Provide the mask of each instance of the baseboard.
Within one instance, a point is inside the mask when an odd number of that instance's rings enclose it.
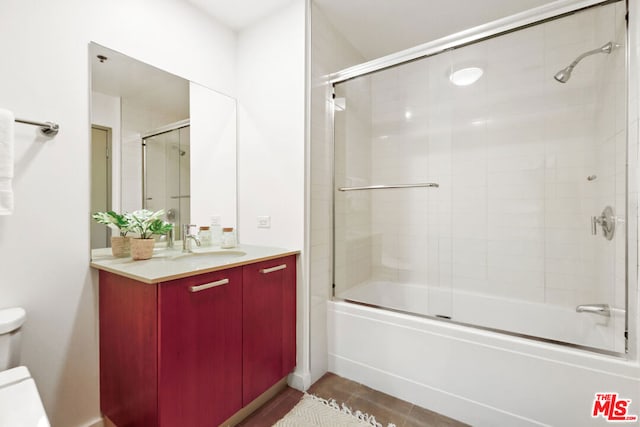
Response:
[[[268,401],[276,396],[287,387],[287,377],[283,378],[255,399],[221,424],[221,426],[234,426],[241,422],[259,408],[268,402]],[[83,427],[117,427],[109,418],[105,417],[103,418]]]
[[[289,386],[300,391],[306,391],[311,385],[311,376],[310,372],[301,372],[296,369],[294,372],[289,375],[287,381]]]
[[[287,387],[287,377],[283,378],[247,405],[245,406],[221,424],[221,426],[235,426],[241,422],[255,411],[277,395]]]
[[[103,418],[99,418],[89,423],[84,425],[84,427],[106,427],[105,421]]]
[[[480,426],[506,425],[511,426],[544,426],[542,423],[507,412],[424,384],[345,358],[329,353],[329,371],[341,376],[416,405],[469,424]]]

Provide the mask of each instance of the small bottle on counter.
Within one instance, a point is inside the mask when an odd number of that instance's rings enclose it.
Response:
[[[222,235],[222,228],[218,225],[212,225],[211,228],[211,240],[212,246],[219,246],[221,245]]]
[[[200,226],[199,228],[198,237],[200,241],[201,246],[206,247],[211,246],[212,244],[212,236],[211,231],[209,226]]]
[[[222,229],[220,223],[221,225],[221,217],[218,215],[212,215],[211,218],[211,234],[212,246],[221,246]]]
[[[222,228],[222,232],[221,241],[220,247],[225,249],[234,248],[237,243],[235,233],[233,227],[226,227]]]

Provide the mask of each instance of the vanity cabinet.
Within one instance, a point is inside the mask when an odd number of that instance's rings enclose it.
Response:
[[[295,255],[167,281],[149,284],[106,271],[100,271],[99,297],[100,323],[100,384],[102,413],[116,426],[216,426],[229,418],[292,371],[295,365]]]
[[[163,283],[158,286],[158,329],[160,333],[158,343],[158,410],[160,425],[173,426],[209,426],[219,424],[241,409],[242,403],[242,268],[231,269]]]
[[[243,405],[246,405],[295,368],[295,255],[245,266],[243,270],[244,296],[243,294]]]

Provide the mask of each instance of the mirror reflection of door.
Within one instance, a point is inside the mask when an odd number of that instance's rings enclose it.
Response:
[[[107,211],[111,209],[111,129],[96,125],[92,125],[91,144],[91,213]],[[92,220],[91,225],[91,248],[93,249],[106,247],[110,246],[111,230],[107,227]]]

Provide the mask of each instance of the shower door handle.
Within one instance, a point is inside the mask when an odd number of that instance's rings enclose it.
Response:
[[[584,305],[578,305],[576,308],[576,312],[580,313],[583,312],[596,314],[607,317],[611,317],[611,310],[609,304],[586,304]]]

